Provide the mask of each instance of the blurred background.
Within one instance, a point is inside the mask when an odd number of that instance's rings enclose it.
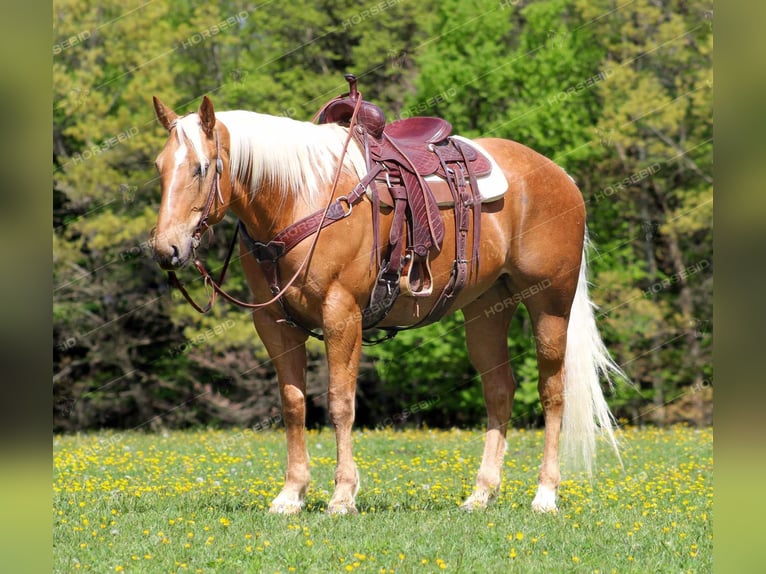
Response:
[[[57,0],[53,6],[53,424],[58,433],[100,428],[151,429],[233,425],[262,428],[280,424],[278,391],[273,369],[245,311],[222,302],[208,316],[200,316],[168,288],[164,274],[151,259],[146,240],[155,222],[161,192],[153,163],[167,136],[154,117],[151,100],[155,94],[179,113],[195,111],[203,95],[209,94],[218,110],[241,108],[308,121],[324,102],[348,89],[342,74],[354,71],[364,97],[380,105],[390,120],[416,115],[444,116],[461,135],[501,137],[519,141],[556,161],[575,178],[585,198],[591,239],[591,290],[605,342],[634,385],[621,384],[607,397],[616,415],[630,424],[712,423],[713,159],[713,2],[566,0],[508,1],[248,2]],[[485,419],[480,383],[467,358],[459,312],[433,327],[403,333],[381,346],[366,348],[358,388],[357,424],[365,426],[480,426]],[[518,381],[513,426],[541,425],[534,346],[529,318],[521,307],[507,336]],[[326,424],[326,369],[321,343],[310,344],[308,382],[309,426]],[[216,238],[201,253],[213,271],[220,263],[235,222],[233,217],[216,226]],[[241,298],[249,295],[236,262],[227,283]],[[191,269],[182,276],[198,299],[206,294]]]

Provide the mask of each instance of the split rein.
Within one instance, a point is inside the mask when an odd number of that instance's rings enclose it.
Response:
[[[343,213],[342,218],[351,214],[353,203],[362,197],[365,189],[374,178],[374,174],[369,174],[357,185],[355,197],[340,197],[335,202],[331,201],[335,194],[342,170],[344,161],[362,99],[360,93],[349,123],[348,133],[342,150],[330,194],[330,200],[323,211],[318,211],[307,219],[318,219],[317,225],[313,240],[306,256],[290,280],[281,288],[272,283],[271,287],[273,298],[263,303],[250,303],[241,300],[225,291],[222,287],[237,241],[240,226],[238,223],[231,241],[218,280],[215,280],[201,261],[195,258],[194,265],[200,274],[205,285],[212,288],[212,293],[206,307],[201,307],[191,296],[174,271],[168,271],[168,279],[170,284],[178,289],[191,306],[199,313],[206,314],[212,309],[219,294],[229,302],[247,309],[260,309],[281,301],[286,291],[297,279],[307,265],[313,254],[322,228],[338,218],[328,219],[328,214],[332,206],[343,200],[348,204],[348,210]],[[224,205],[220,187],[220,179],[223,169],[223,163],[220,156],[220,145],[216,129],[216,166],[209,193],[198,224],[191,237],[195,248],[200,242],[202,234],[212,229],[207,221],[216,198]],[[293,227],[290,227],[276,236],[280,237]],[[285,253],[289,248],[285,247],[281,254]],[[276,257],[272,263],[276,266]],[[266,245],[272,244],[273,240]]]

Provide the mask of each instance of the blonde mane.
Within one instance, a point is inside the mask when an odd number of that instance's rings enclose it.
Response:
[[[289,198],[301,199],[310,205],[317,203],[323,188],[332,184],[348,130],[335,124],[317,124],[242,110],[216,112],[216,119],[226,126],[230,134],[230,177],[248,186],[251,197],[265,187],[270,187],[281,194],[280,203]],[[183,144],[184,135],[188,139],[195,154],[204,167],[211,161],[204,154],[198,114],[190,114],[177,120],[178,137]],[[366,173],[365,163],[359,148],[354,142],[350,142],[344,162],[344,170],[361,179]]]

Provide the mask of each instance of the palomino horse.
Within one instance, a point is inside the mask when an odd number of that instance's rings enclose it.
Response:
[[[595,435],[602,432],[614,446],[613,421],[600,387],[600,376],[621,372],[607,352],[598,333],[586,282],[584,200],[572,179],[553,162],[519,143],[501,139],[477,140],[495,159],[510,187],[504,198],[481,206],[480,270],[474,273],[449,310],[463,309],[469,357],[481,378],[488,416],[485,448],[474,490],[461,507],[468,510],[486,507],[498,492],[515,387],[507,345],[507,331],[517,304],[523,300],[533,323],[539,367],[539,390],[545,421],[543,456],[533,510],[556,511],[556,493],[560,482],[559,437],[563,428],[566,445],[587,464],[595,453]],[[207,95],[196,113],[179,116],[155,97],[155,114],[170,135],[156,162],[161,177],[162,199],[152,243],[155,258],[164,270],[176,270],[192,260],[198,242],[201,213],[206,227],[220,221],[229,209],[240,219],[248,236],[264,243],[296,221],[328,205],[335,198],[352,191],[367,171],[359,146],[347,140],[348,129],[337,124],[317,124],[244,111],[215,112]],[[336,433],[337,453],[335,488],[327,509],[332,514],[356,513],[355,498],[361,481],[352,454],[351,431],[355,413],[355,390],[363,338],[361,310],[367,305],[376,275],[370,254],[374,247],[371,223],[373,203],[365,196],[353,208],[353,214],[302,241],[278,260],[279,276],[295,279],[280,292],[295,320],[312,329],[323,329],[329,370],[329,414]],[[284,486],[269,508],[276,513],[299,513],[310,483],[309,459],[305,442],[306,358],[306,331],[285,320],[284,307],[274,302],[253,310],[254,325],[277,370],[287,441],[287,468]],[[454,224],[450,208],[441,208],[446,233],[441,251],[432,253],[433,295],[421,299],[401,295],[381,326],[406,326],[418,323],[448,279],[455,257]],[[274,294],[261,267],[241,241],[242,264],[255,301],[268,302]],[[391,212],[381,209],[379,225],[385,248],[391,225]]]

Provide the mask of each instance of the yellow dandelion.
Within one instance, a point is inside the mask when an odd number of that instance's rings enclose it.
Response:
[[[580,558],[577,556],[572,556],[572,560],[574,563],[578,563],[580,562]]]
[[[509,555],[510,558],[514,559],[517,557],[517,553],[515,548],[511,548]]]

